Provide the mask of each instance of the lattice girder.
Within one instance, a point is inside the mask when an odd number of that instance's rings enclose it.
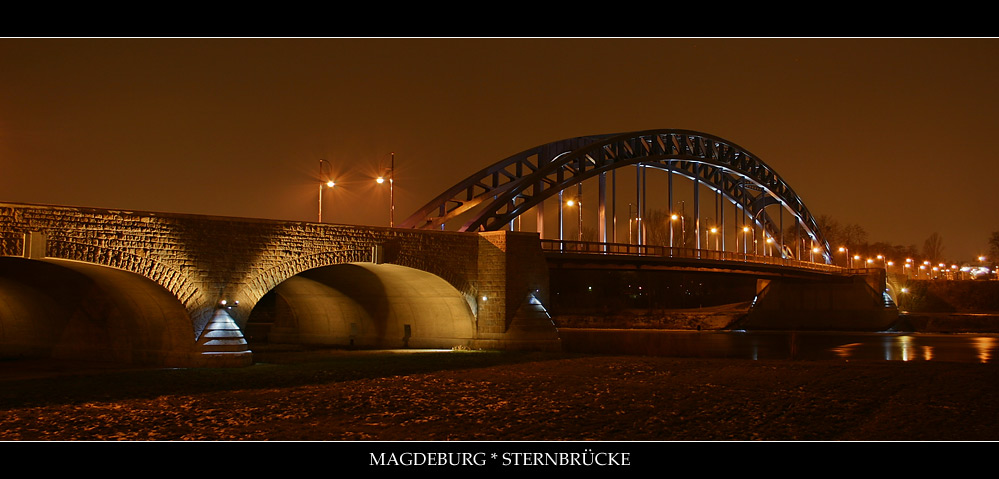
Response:
[[[732,142],[696,131],[671,129],[588,136],[557,141],[523,151],[478,172],[440,195],[399,225],[414,228],[435,228],[475,208],[481,208],[459,230],[466,231],[501,229],[516,217],[560,191],[614,169],[639,164],[668,170],[704,184],[751,214],[773,238],[779,235],[779,228],[763,209],[769,204],[778,203],[796,219],[806,235],[814,239],[823,249],[829,262],[829,247],[815,221],[799,197],[775,171],[757,157]]]

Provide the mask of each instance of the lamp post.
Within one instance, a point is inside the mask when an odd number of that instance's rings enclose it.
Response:
[[[582,233],[582,209],[581,200],[570,199],[566,201],[566,205],[570,207],[576,206],[578,213],[577,236],[577,240],[582,242],[583,238]]]
[[[326,181],[323,181],[324,165],[326,166],[325,170],[331,172],[331,164],[323,159],[319,159],[319,186],[318,209],[318,222],[322,224],[322,195],[324,186],[332,189],[335,185],[335,183],[329,175],[326,175]]]
[[[633,240],[632,239],[633,234],[632,231],[632,212],[633,204],[629,202],[629,245],[631,245]]]
[[[394,227],[394,151],[391,154],[390,166],[386,174],[375,179],[378,184],[384,183],[387,175],[389,184],[390,202],[390,227]]]
[[[852,268],[852,258],[849,254],[849,252],[848,248],[844,247],[840,247],[839,250],[841,252],[845,252],[847,260],[847,266],[848,268]]]
[[[677,219],[678,219],[678,215],[674,213],[670,215],[670,248],[674,248],[674,224]]]
[[[749,226],[743,226],[742,229],[743,255],[743,259],[745,260],[748,253],[748,238],[747,236],[750,230]],[[738,243],[735,249],[738,250]],[[737,242],[739,237],[737,235]]]

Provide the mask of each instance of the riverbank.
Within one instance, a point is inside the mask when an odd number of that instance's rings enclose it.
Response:
[[[394,352],[300,351],[261,351],[254,366],[233,370],[91,370],[85,374],[3,379],[0,394],[0,441],[259,441],[559,441],[574,440],[633,441],[999,441],[999,369],[998,365],[938,362],[746,360],[499,352]]]
[[[968,313],[946,312],[937,313],[917,312],[901,312],[892,330],[928,333],[999,333],[999,313],[992,312],[982,313]]]

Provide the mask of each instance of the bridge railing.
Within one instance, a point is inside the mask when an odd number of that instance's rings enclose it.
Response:
[[[563,240],[541,239],[542,249],[547,252],[611,255],[627,255],[691,259],[764,264],[839,273],[845,273],[849,271],[845,268],[833,265],[771,256],[726,251],[660,246],[662,245],[644,245]]]

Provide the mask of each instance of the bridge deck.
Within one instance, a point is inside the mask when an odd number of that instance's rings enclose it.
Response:
[[[685,267],[733,270],[751,270],[755,271],[768,270],[782,270],[844,276],[868,274],[872,271],[868,269],[851,269],[833,265],[771,256],[725,251],[646,245],[541,239],[542,250],[552,258],[572,258],[576,259],[597,258],[620,262],[658,262],[676,267]]]

